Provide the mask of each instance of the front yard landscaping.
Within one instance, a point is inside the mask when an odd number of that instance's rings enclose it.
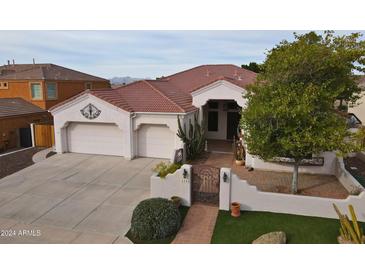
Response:
[[[125,236],[129,239],[135,244],[170,244],[174,239],[176,235],[176,234],[164,239],[152,240],[143,240],[135,239],[132,235],[131,230],[129,230]],[[181,224],[183,223],[189,209],[190,208],[185,206],[181,206],[180,205],[179,210],[181,217]]]
[[[265,212],[253,212],[249,211],[241,212],[241,216],[237,218],[232,217],[228,211],[219,211],[218,217],[216,223],[211,242],[217,244],[249,244],[263,234],[275,231],[284,231],[287,236],[287,243],[292,244],[333,244],[337,243],[337,237],[339,234],[340,223],[338,219],[332,219],[294,215]],[[361,223],[364,230],[364,223]]]
[[[33,147],[25,150],[16,151],[13,153],[5,155],[0,157],[0,179],[4,177],[8,176],[25,168],[29,166],[34,164],[32,160],[32,156],[44,148],[42,148]]]

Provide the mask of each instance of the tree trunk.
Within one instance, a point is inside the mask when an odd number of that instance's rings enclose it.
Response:
[[[292,194],[296,194],[298,189],[298,175],[299,165],[299,161],[295,161],[294,166],[292,181],[291,188],[291,192]]]

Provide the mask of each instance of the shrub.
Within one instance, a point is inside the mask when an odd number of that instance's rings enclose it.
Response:
[[[155,172],[157,172],[157,175],[162,178],[165,178],[168,174],[172,174],[173,173],[181,167],[181,164],[168,164],[164,162],[160,162],[160,163],[156,165],[156,167],[152,170]]]
[[[162,198],[151,198],[143,201],[139,203],[133,212],[131,224],[131,233],[134,238],[141,240],[146,240],[163,239],[176,234],[180,227],[181,221],[181,216],[179,211],[175,205],[170,201],[166,199]]]

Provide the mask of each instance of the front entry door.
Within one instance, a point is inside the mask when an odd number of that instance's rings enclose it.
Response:
[[[240,117],[240,116],[239,112],[227,112],[227,138],[228,140],[232,140],[233,138],[233,136],[237,135],[237,129],[239,125]]]

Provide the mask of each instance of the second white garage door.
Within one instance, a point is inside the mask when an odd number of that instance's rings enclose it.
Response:
[[[67,133],[68,151],[71,152],[92,154],[113,155],[119,156],[123,156],[123,135],[121,130],[114,124],[92,123],[71,123],[67,128]]]
[[[144,157],[167,158],[171,158],[174,150],[175,135],[167,126],[161,125],[150,125],[146,124],[142,125],[138,131],[138,155]]]

